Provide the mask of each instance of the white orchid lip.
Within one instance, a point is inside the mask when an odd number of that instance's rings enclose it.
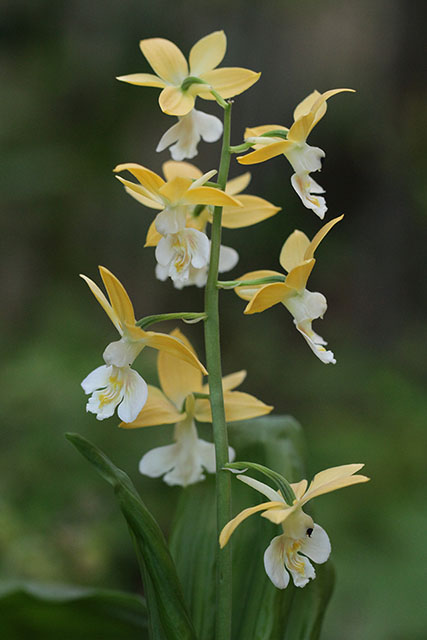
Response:
[[[210,244],[206,235],[202,232],[195,229],[187,228],[174,234],[170,234],[162,237],[157,246],[155,252],[156,260],[162,268],[162,274],[166,273],[166,268],[169,277],[175,282],[184,282],[188,280],[190,275],[190,268],[200,269],[206,267],[209,260]]]
[[[215,116],[200,111],[193,108],[189,113],[178,118],[178,122],[171,127],[164,133],[157,146],[156,151],[160,152],[170,147],[171,158],[176,161],[181,161],[185,159],[193,159],[198,153],[198,145],[201,139],[206,142],[210,143],[215,142],[220,139],[223,131],[223,125],[220,119]]]

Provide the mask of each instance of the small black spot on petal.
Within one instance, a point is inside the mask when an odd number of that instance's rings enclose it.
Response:
[[[306,534],[309,536],[307,537],[311,537],[313,530],[313,528],[308,528],[306,532]]]

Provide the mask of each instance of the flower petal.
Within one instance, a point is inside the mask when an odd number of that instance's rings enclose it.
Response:
[[[119,176],[116,176],[119,181],[125,186],[125,192],[141,204],[152,209],[158,210],[162,210],[164,208],[164,204],[159,202],[158,200],[153,200],[151,194],[148,196],[144,194],[148,192],[142,187],[142,186],[131,182],[124,179]]]
[[[145,332],[147,346],[166,352],[176,357],[181,359],[200,370],[204,375],[208,375],[208,372],[195,355],[195,354],[188,349],[188,347],[175,337],[165,334],[148,331],[149,332]]]
[[[321,564],[327,561],[331,552],[331,544],[328,536],[325,530],[317,524],[314,524],[313,530],[310,536],[305,538],[300,550],[312,560],[318,564]]]
[[[253,507],[248,508],[242,511],[225,525],[221,532],[219,540],[220,546],[222,548],[226,545],[232,534],[239,525],[246,519],[252,515],[258,512],[266,510],[274,507],[281,506],[282,503],[278,502],[272,502],[270,501],[265,503],[259,504]]]
[[[209,143],[216,142],[222,136],[223,130],[223,125],[221,120],[216,116],[194,109],[194,116],[196,123],[197,131],[204,141]]]
[[[136,419],[146,402],[148,394],[148,388],[144,379],[135,371],[131,369],[127,372],[124,395],[122,402],[118,405],[118,417],[124,422],[131,422]]]
[[[192,164],[187,162],[179,162],[170,160],[162,164],[162,169],[167,181],[171,181],[174,177],[182,177],[187,178],[191,180],[196,180],[202,176],[202,172],[198,168]]]
[[[143,408],[135,419],[130,423],[121,422],[120,427],[129,429],[168,424],[174,424],[186,418],[186,414],[178,412],[176,408],[166,397],[161,390],[153,386],[148,385],[148,395],[147,400]]]
[[[244,191],[249,184],[251,180],[251,172],[245,172],[245,173],[235,178],[228,180],[226,185],[225,192],[231,195],[236,195]]]
[[[300,198],[306,208],[313,210],[319,218],[323,219],[327,210],[325,198],[321,196],[312,195],[318,193],[319,186],[311,177],[307,172],[302,174],[293,174],[291,178],[291,184]]]
[[[88,394],[93,393],[97,389],[103,388],[107,386],[108,382],[111,372],[111,368],[106,365],[102,365],[89,373],[84,379],[81,383],[81,385],[85,393]]]
[[[245,379],[247,374],[246,370],[243,370],[227,375],[222,378],[222,383],[223,391],[230,391],[241,385]]]
[[[136,358],[145,346],[143,341],[132,341],[122,338],[120,340],[110,343],[104,351],[103,358],[107,365],[113,365],[120,368],[125,367],[132,364]]]
[[[267,574],[274,586],[280,589],[284,589],[288,586],[290,578],[289,573],[285,570],[284,559],[285,550],[284,547],[284,538],[283,534],[272,539],[264,554],[264,566]]]
[[[284,283],[272,283],[263,286],[257,291],[244,310],[244,314],[249,314],[261,312],[271,307],[280,302],[282,302],[293,293],[293,290]]]
[[[303,99],[297,106],[294,111],[293,115],[294,121],[309,113],[312,107],[316,102],[321,95],[317,90],[315,90]]]
[[[140,461],[139,466],[139,472],[150,477],[159,477],[168,472],[173,467],[177,451],[177,443],[153,449],[145,454]]]
[[[361,475],[353,475],[362,468],[365,464],[350,464],[346,465],[342,465],[325,470],[315,475],[306,493],[302,499],[301,506],[313,498],[350,485],[369,481],[368,477]]]
[[[343,219],[344,215],[342,215],[333,219],[324,225],[316,234],[305,250],[304,259],[309,261],[314,255],[315,251],[323,239],[336,223],[337,223]]]
[[[226,391],[224,394],[225,417],[227,422],[248,419],[268,414],[272,411],[273,407],[267,405],[253,396],[249,394],[237,391]],[[195,416],[198,421],[203,422],[212,422],[212,414],[209,400],[201,399],[197,399],[195,406]]]
[[[296,266],[290,271],[286,278],[285,284],[290,288],[298,292],[303,292],[315,263],[315,259],[313,257],[311,260],[307,260]]]
[[[188,67],[186,59],[178,47],[169,40],[161,38],[148,38],[140,41],[139,45],[143,54],[156,74],[167,83],[179,86],[188,74]]]
[[[180,411],[186,398],[190,393],[200,392],[202,385],[202,375],[199,369],[197,369],[181,359],[165,351],[160,351],[158,355],[157,365],[160,384],[165,394]],[[170,335],[177,339],[197,358],[196,354],[193,347],[187,338],[183,335],[179,329],[174,329]]]
[[[243,207],[239,209],[224,206],[222,218],[222,226],[226,228],[238,228],[247,227],[256,224],[269,218],[276,214],[281,208],[275,206],[266,200],[257,196],[247,195],[240,195],[238,198]]]
[[[219,273],[226,272],[234,268],[237,264],[239,259],[239,255],[237,251],[233,248],[222,245],[220,245],[219,264],[218,269]]]
[[[316,575],[314,568],[308,558],[301,556],[297,553],[292,554],[295,558],[290,559],[285,552],[285,564],[292,576],[295,587],[304,587],[308,583],[310,579],[314,579]]]
[[[312,258],[312,255],[306,257],[306,251],[310,244],[309,238],[300,230],[295,230],[286,240],[282,247],[279,259],[281,265],[287,273],[289,272],[295,267],[304,262],[304,260]]]
[[[122,325],[128,324],[133,325],[135,324],[135,318],[133,306],[129,297],[125,289],[121,283],[109,270],[100,265],[99,269],[104,285],[106,289],[113,309],[120,321]]]
[[[219,206],[225,206],[242,207],[241,203],[237,199],[214,187],[200,186],[202,187],[190,188],[185,195],[185,202],[192,204],[201,204]]]
[[[189,55],[190,72],[189,75],[194,76],[199,76],[204,73],[213,69],[220,64],[224,57],[226,50],[227,42],[226,37],[223,31],[216,31],[200,39],[192,48]]]
[[[150,225],[148,230],[144,247],[152,247],[157,246],[157,245],[162,238],[163,236],[156,230],[155,221],[155,219]]]
[[[238,162],[243,165],[248,165],[260,163],[282,154],[294,144],[286,140],[277,142],[273,142],[243,156],[236,157]]]
[[[164,184],[159,191],[161,195],[172,203],[176,203],[182,199],[184,195],[191,185],[191,181],[189,178],[178,176],[172,179]]]
[[[201,74],[200,78],[206,82],[225,99],[241,94],[255,83],[259,78],[261,74],[244,68],[232,67],[225,67],[217,69]],[[194,85],[197,89],[197,93],[201,98],[209,100],[215,100],[211,93],[203,89],[203,85]]]
[[[155,75],[146,73],[135,73],[122,76],[116,77],[117,80],[125,82],[131,84],[141,86],[145,86],[161,88],[165,87],[165,81]]]
[[[272,270],[256,270],[258,271],[249,272],[238,278],[239,281],[254,280],[266,277],[275,276],[284,276],[280,273]],[[236,287],[234,290],[237,295],[241,298],[245,300],[250,300],[254,295],[263,285],[248,285],[247,287],[243,286]]]
[[[97,300],[104,310],[120,334],[122,334],[122,328],[118,317],[116,312],[115,312],[102,291],[91,279],[81,273],[80,276],[87,284]]]
[[[159,104],[163,112],[169,115],[184,116],[190,112],[194,108],[195,98],[190,92],[184,92],[179,88],[172,86],[168,86],[160,93],[159,100]]]

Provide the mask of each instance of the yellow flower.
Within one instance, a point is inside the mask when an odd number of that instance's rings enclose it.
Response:
[[[191,368],[195,368],[207,375],[206,370],[192,350],[177,338],[166,334],[142,330],[136,323],[133,307],[128,294],[118,279],[106,267],[98,267],[108,295],[108,301],[102,290],[90,279],[82,274],[82,277],[120,334],[120,340],[110,343],[105,350],[103,356],[105,364],[92,371],[81,383],[86,394],[92,394],[88,401],[87,410],[95,414],[101,420],[112,416],[117,406],[119,418],[132,423],[146,402],[148,390],[145,382],[138,373],[131,369],[131,365],[145,346],[151,347],[170,354],[176,358],[183,360]]]
[[[295,172],[291,179],[292,185],[306,207],[313,210],[319,217],[323,218],[327,209],[325,199],[317,194],[325,192],[308,174],[321,169],[321,159],[326,155],[322,149],[308,145],[306,141],[310,132],[326,113],[328,99],[338,93],[348,91],[352,92],[352,89],[334,89],[321,94],[317,91],[312,92],[297,106],[294,112],[294,122],[290,129],[279,125],[265,125],[246,129],[245,136],[246,142],[253,144],[256,150],[237,159],[240,164],[247,165],[259,163],[279,155],[284,154],[292,166]],[[277,133],[277,135],[267,136],[268,132]]]
[[[264,483],[243,475],[238,475],[237,478],[266,496],[269,501],[244,510],[224,526],[219,539],[221,548],[226,545],[235,529],[248,517],[261,511],[261,516],[282,527],[283,533],[272,540],[264,555],[264,564],[267,575],[277,588],[285,589],[289,582],[289,571],[292,576],[295,586],[302,587],[315,577],[315,571],[308,558],[319,564],[326,562],[330,554],[331,546],[327,533],[306,514],[302,511],[302,507],[313,498],[355,484],[367,482],[369,478],[363,475],[353,475],[365,465],[362,464],[349,464],[328,469],[316,474],[309,486],[306,479],[290,485],[296,497],[292,505],[287,504],[280,493]]]
[[[221,62],[226,52],[226,37],[223,31],[216,31],[200,39],[192,48],[189,55],[189,65],[180,49],[171,41],[161,38],[153,38],[141,40],[139,45],[142,52],[156,74],[138,73],[119,77],[116,79],[135,85],[155,87],[162,89],[159,99],[159,103],[162,111],[170,115],[183,116],[189,113],[193,108],[197,96],[207,100],[215,100],[209,89],[215,90],[224,99],[230,98],[243,92],[255,83],[261,74],[244,68],[216,68]],[[191,80],[185,81],[192,78],[199,80],[203,83],[191,83]]]
[[[181,360],[161,351],[158,356],[158,372],[161,389],[148,385],[148,399],[137,418],[130,424],[121,423],[123,428],[134,428],[168,424],[175,424],[174,443],[154,449],[145,454],[141,460],[139,468],[141,473],[153,477],[164,476],[165,483],[186,486],[204,479],[204,470],[215,473],[215,452],[214,445],[198,438],[194,420],[205,422],[212,422],[212,417],[209,399],[194,396],[198,394],[209,395],[208,385],[203,384],[202,373]],[[246,377],[246,371],[240,371],[223,377],[223,384],[225,415],[227,422],[252,418],[270,413],[272,408],[251,395],[234,390]],[[183,344],[196,356],[192,346],[182,333],[176,329],[170,335]],[[234,451],[230,448],[230,457],[234,458]]]
[[[235,292],[242,298],[250,301],[244,310],[245,314],[261,312],[278,303],[282,303],[294,317],[294,323],[297,329],[305,339],[316,356],[324,363],[335,363],[334,354],[325,349],[326,341],[312,330],[312,321],[318,318],[322,318],[327,308],[326,298],[321,293],[307,291],[306,286],[307,282],[315,263],[314,253],[320,243],[332,227],[344,217],[340,216],[332,220],[323,226],[311,241],[303,232],[296,230],[288,237],[282,248],[279,260],[287,275],[283,282],[276,282],[260,286],[235,287]],[[238,280],[252,280],[272,276],[282,276],[278,272],[267,270],[249,272]]]

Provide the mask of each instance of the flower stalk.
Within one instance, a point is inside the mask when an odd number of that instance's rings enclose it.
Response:
[[[228,437],[225,417],[222,382],[218,302],[219,292],[217,288],[221,231],[222,207],[216,206],[214,210],[212,225],[210,262],[207,282],[205,290],[205,338],[206,358],[209,375],[209,386],[216,457],[216,481],[217,527],[218,535],[231,517],[231,487],[230,474],[221,471],[228,462]],[[216,640],[229,640],[231,632],[231,578],[232,572],[231,547],[221,551],[217,545],[216,554]],[[230,153],[231,103],[227,102],[224,108],[224,130],[218,180],[219,187],[225,190],[230,162]]]

